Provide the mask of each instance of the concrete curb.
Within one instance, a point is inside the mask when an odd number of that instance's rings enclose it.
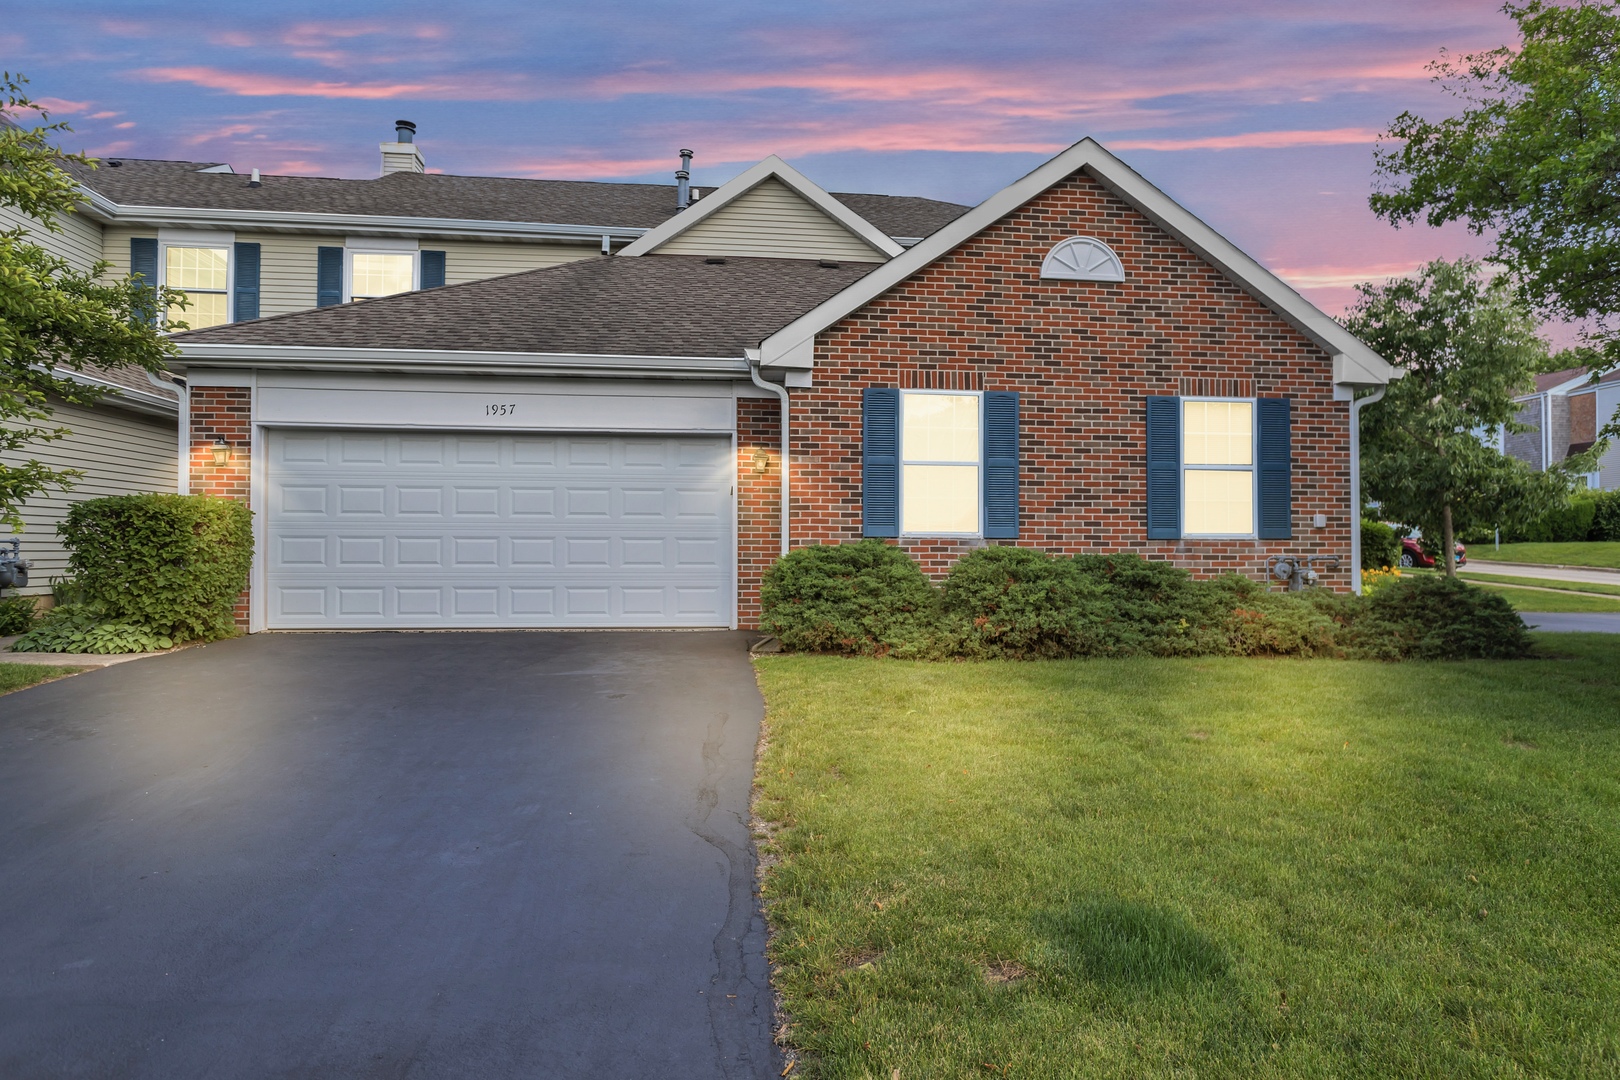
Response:
[[[11,648],[19,636],[0,637],[0,663],[14,663],[44,666],[75,667],[105,667],[146,658],[166,656],[193,646],[184,645],[168,650],[130,654],[83,654],[12,652]]]

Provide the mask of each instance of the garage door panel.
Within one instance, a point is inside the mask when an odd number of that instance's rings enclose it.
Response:
[[[273,628],[487,626],[729,625],[732,599],[729,440],[711,438],[482,436],[271,432],[266,611]]]

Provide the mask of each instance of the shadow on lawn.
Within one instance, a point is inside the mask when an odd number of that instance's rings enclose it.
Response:
[[[1176,914],[1135,902],[1095,898],[1077,901],[1066,908],[1040,914],[1034,920],[1034,929],[1046,939],[1051,958],[1072,977],[1090,981],[1162,989],[1218,978],[1227,973],[1230,964],[1225,951]]]

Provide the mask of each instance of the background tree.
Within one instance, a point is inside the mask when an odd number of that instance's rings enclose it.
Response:
[[[34,459],[16,460],[27,444],[63,438],[69,429],[50,425],[53,401],[92,405],[104,392],[71,380],[68,373],[129,366],[157,372],[176,350],[157,329],[155,314],[184,299],[179,293],[147,287],[138,277],[104,281],[105,262],[80,272],[30,239],[27,229],[0,230],[0,455],[0,526],[21,531],[21,507],[28,498],[51,488],[69,487],[78,470],[55,470]],[[67,126],[47,123],[47,112],[25,97],[23,77],[0,72],[0,204],[25,213],[46,231],[60,231],[59,217],[75,212],[79,186],[63,166],[70,162],[93,166],[84,156],[62,154],[50,141]],[[41,125],[24,128],[15,118],[35,112]]]
[[[1384,357],[1407,370],[1364,415],[1363,472],[1366,496],[1380,503],[1387,517],[1420,528],[1431,543],[1439,537],[1440,564],[1454,575],[1453,547],[1458,530],[1524,527],[1566,500],[1578,473],[1590,472],[1606,446],[1604,442],[1541,473],[1499,451],[1490,438],[1499,426],[1522,432],[1513,398],[1534,388],[1534,376],[1547,363],[1548,347],[1537,335],[1534,316],[1504,277],[1485,277],[1478,262],[1466,259],[1452,264],[1440,259],[1423,267],[1415,278],[1358,286],[1359,298],[1345,319],[1345,326]]]
[[[1517,49],[1506,47],[1453,59],[1445,55],[1430,66],[1442,87],[1465,103],[1460,115],[1434,122],[1405,111],[1394,120],[1376,152],[1376,170],[1386,186],[1369,200],[1373,211],[1396,225],[1421,219],[1433,226],[1463,220],[1474,233],[1493,237],[1492,260],[1510,269],[1532,305],[1545,316],[1587,324],[1593,343],[1606,351],[1605,366],[1620,360],[1620,86],[1620,6],[1612,0],[1582,0],[1562,6],[1535,0],[1506,4],[1503,10],[1516,21],[1522,39]]]

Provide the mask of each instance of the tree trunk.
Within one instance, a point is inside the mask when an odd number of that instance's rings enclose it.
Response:
[[[1442,508],[1442,552],[1436,557],[1442,560],[1446,576],[1455,578],[1456,574],[1455,547],[1455,535],[1451,507],[1448,501]]]

